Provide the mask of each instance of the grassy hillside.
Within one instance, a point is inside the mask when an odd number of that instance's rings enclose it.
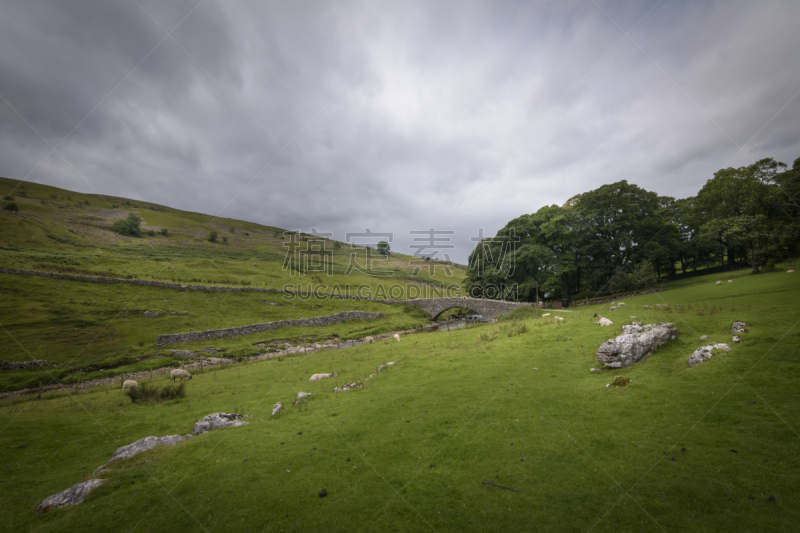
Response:
[[[437,287],[459,285],[465,274],[464,266],[454,265],[446,272],[440,262],[413,275],[420,261],[402,253],[373,260],[372,269],[391,273],[380,277],[352,271],[345,275],[353,253],[366,272],[366,250],[362,247],[325,240],[325,249],[330,251],[332,276],[319,272],[283,268],[287,249],[283,229],[249,222],[178,210],[157,204],[74,192],[48,186],[0,178],[0,196],[12,198],[20,210],[16,215],[0,209],[0,266],[67,273],[139,278],[190,283],[281,288],[287,283],[297,285],[319,284],[349,286],[354,295],[359,284],[370,287],[362,294],[377,293],[380,286],[386,295],[394,283],[403,288]],[[142,217],[143,236],[139,238],[119,235],[110,230],[114,220],[126,218],[130,212]],[[310,236],[301,233],[295,239],[304,257]],[[209,242],[207,237],[212,229],[218,232],[218,242]],[[167,230],[167,236],[161,234],[162,228]]]
[[[150,530],[417,531],[794,531],[800,520],[800,459],[799,314],[800,277],[778,271],[756,276],[738,275],[732,284],[714,285],[715,277],[686,279],[669,291],[628,299],[625,309],[602,313],[614,320],[614,328],[599,328],[590,317],[601,307],[563,311],[564,323],[532,316],[448,332],[412,335],[394,341],[228,368],[196,375],[185,399],[135,406],[117,389],[96,389],[78,394],[52,394],[39,401],[26,398],[0,406],[0,443],[5,455],[0,467],[3,530],[64,531]],[[103,476],[109,481],[77,506],[37,516],[33,510],[46,497],[90,476],[119,447],[147,435],[188,434],[195,420],[216,411],[237,411],[252,415],[249,426],[220,430],[118,462]],[[598,345],[619,332],[632,314],[645,322],[669,321],[677,324],[681,335],[648,359],[622,371],[590,372]],[[687,367],[687,356],[706,342],[731,342],[730,324],[739,319],[750,324],[743,343],[695,367]],[[367,376],[388,360],[397,364],[366,382],[366,389],[334,394],[332,387]],[[334,370],[339,377],[311,384],[307,380],[311,373]],[[634,381],[625,388],[605,387],[620,372]],[[297,408],[289,405],[298,390],[316,393]],[[271,406],[281,400],[286,407],[283,414],[270,418]],[[484,484],[484,480],[516,489],[518,493]],[[643,305],[670,304],[655,310]],[[317,497],[324,487],[330,496]]]

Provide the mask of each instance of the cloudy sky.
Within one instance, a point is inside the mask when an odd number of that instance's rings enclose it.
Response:
[[[691,196],[720,168],[746,165],[767,156],[789,163],[800,156],[800,3],[795,1],[729,2],[459,2],[451,0],[331,2],[100,0],[54,1],[2,0],[0,23],[0,175],[82,191],[147,200],[179,208],[293,229],[329,231],[337,238],[365,229],[395,233],[393,249],[409,252],[410,230],[454,230],[452,260],[465,263],[479,229],[491,236],[510,219],[621,178],[663,195]]]

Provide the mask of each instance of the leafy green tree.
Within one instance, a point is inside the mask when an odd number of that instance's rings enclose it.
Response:
[[[134,213],[130,213],[125,219],[119,219],[114,222],[112,226],[112,230],[121,235],[141,237],[141,230],[140,226],[141,222],[141,217]]]
[[[377,245],[377,253],[380,255],[389,256],[390,254],[390,246],[388,242],[386,241],[380,241]]]
[[[609,280],[608,285],[610,293],[621,293],[645,289],[649,288],[655,285],[657,281],[657,274],[650,261],[644,260],[631,269],[624,266],[617,267],[613,276]]]
[[[215,230],[211,230],[209,233],[208,237],[208,241],[213,242],[217,242],[218,236],[218,232]]]
[[[17,213],[19,210],[17,204],[14,202],[10,202],[2,208],[10,213]]]

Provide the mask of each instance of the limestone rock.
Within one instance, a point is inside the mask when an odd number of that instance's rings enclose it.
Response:
[[[186,439],[191,438],[191,435],[182,436],[178,435],[171,435],[161,437],[149,436],[138,440],[131,444],[118,448],[114,453],[108,462],[126,459],[143,452],[151,449],[158,445],[174,445]]]
[[[746,331],[747,324],[744,322],[740,322],[738,321],[733,323],[731,333],[735,335],[735,334],[740,333],[745,333]]]
[[[704,335],[700,337],[700,340],[703,340],[708,339],[708,335]]]
[[[711,350],[720,349],[728,351],[731,349],[727,344],[720,343],[718,344],[712,344],[698,348],[689,358],[688,361],[689,366],[692,367],[699,363],[710,359],[713,355]]]
[[[676,338],[678,332],[673,323],[647,324],[634,323],[623,327],[623,334],[614,339],[604,342],[598,349],[596,358],[601,363],[610,368],[620,368],[629,366],[644,359],[654,352],[661,346]]]
[[[57,366],[53,363],[45,360],[31,360],[33,361],[14,362],[4,361],[0,361],[0,370],[12,370],[30,368],[38,367],[42,367]]]
[[[217,429],[224,427],[235,427],[249,424],[241,418],[251,417],[246,415],[227,413],[214,413],[206,416],[200,421],[195,424],[192,430],[192,435],[198,435]]]
[[[736,335],[734,335],[732,340],[733,340],[734,343],[740,343],[742,342],[741,338]]]
[[[143,315],[148,318],[155,318],[160,317],[164,314],[159,312],[153,312],[145,311],[144,310]]]
[[[280,401],[273,406],[272,412],[272,416],[274,416],[282,411],[283,405]]]
[[[36,511],[40,513],[46,512],[49,510],[61,507],[75,505],[83,501],[83,500],[90,491],[104,483],[105,479],[91,479],[86,481],[80,482],[65,490],[47,498],[38,506]]]

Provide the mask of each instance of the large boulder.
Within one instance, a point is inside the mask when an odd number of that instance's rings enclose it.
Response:
[[[108,462],[126,459],[143,452],[151,449],[158,445],[174,445],[186,439],[191,438],[192,435],[181,436],[179,435],[171,435],[161,437],[149,436],[138,440],[131,444],[118,448],[114,453]]]
[[[732,329],[731,331],[734,335],[738,333],[744,333],[746,332],[747,324],[744,322],[737,321],[732,324]]]
[[[91,490],[103,484],[106,481],[102,479],[91,479],[86,481],[80,482],[65,490],[47,498],[38,506],[36,511],[40,513],[53,509],[61,507],[75,505],[81,502]]]
[[[623,326],[623,334],[605,342],[598,348],[596,357],[599,362],[610,368],[620,368],[629,366],[644,359],[654,352],[661,346],[677,337],[678,331],[672,323],[649,324],[645,325],[635,322],[631,325]]]
[[[195,424],[192,430],[192,435],[198,435],[213,430],[224,427],[233,427],[247,425],[248,423],[240,419],[251,416],[246,415],[227,413],[219,413],[214,413],[206,416],[200,421]]]
[[[719,349],[728,351],[730,349],[729,345],[721,343],[716,344],[712,344],[698,348],[688,359],[688,363],[690,367],[694,366],[699,363],[707,360],[713,357],[712,350]]]

